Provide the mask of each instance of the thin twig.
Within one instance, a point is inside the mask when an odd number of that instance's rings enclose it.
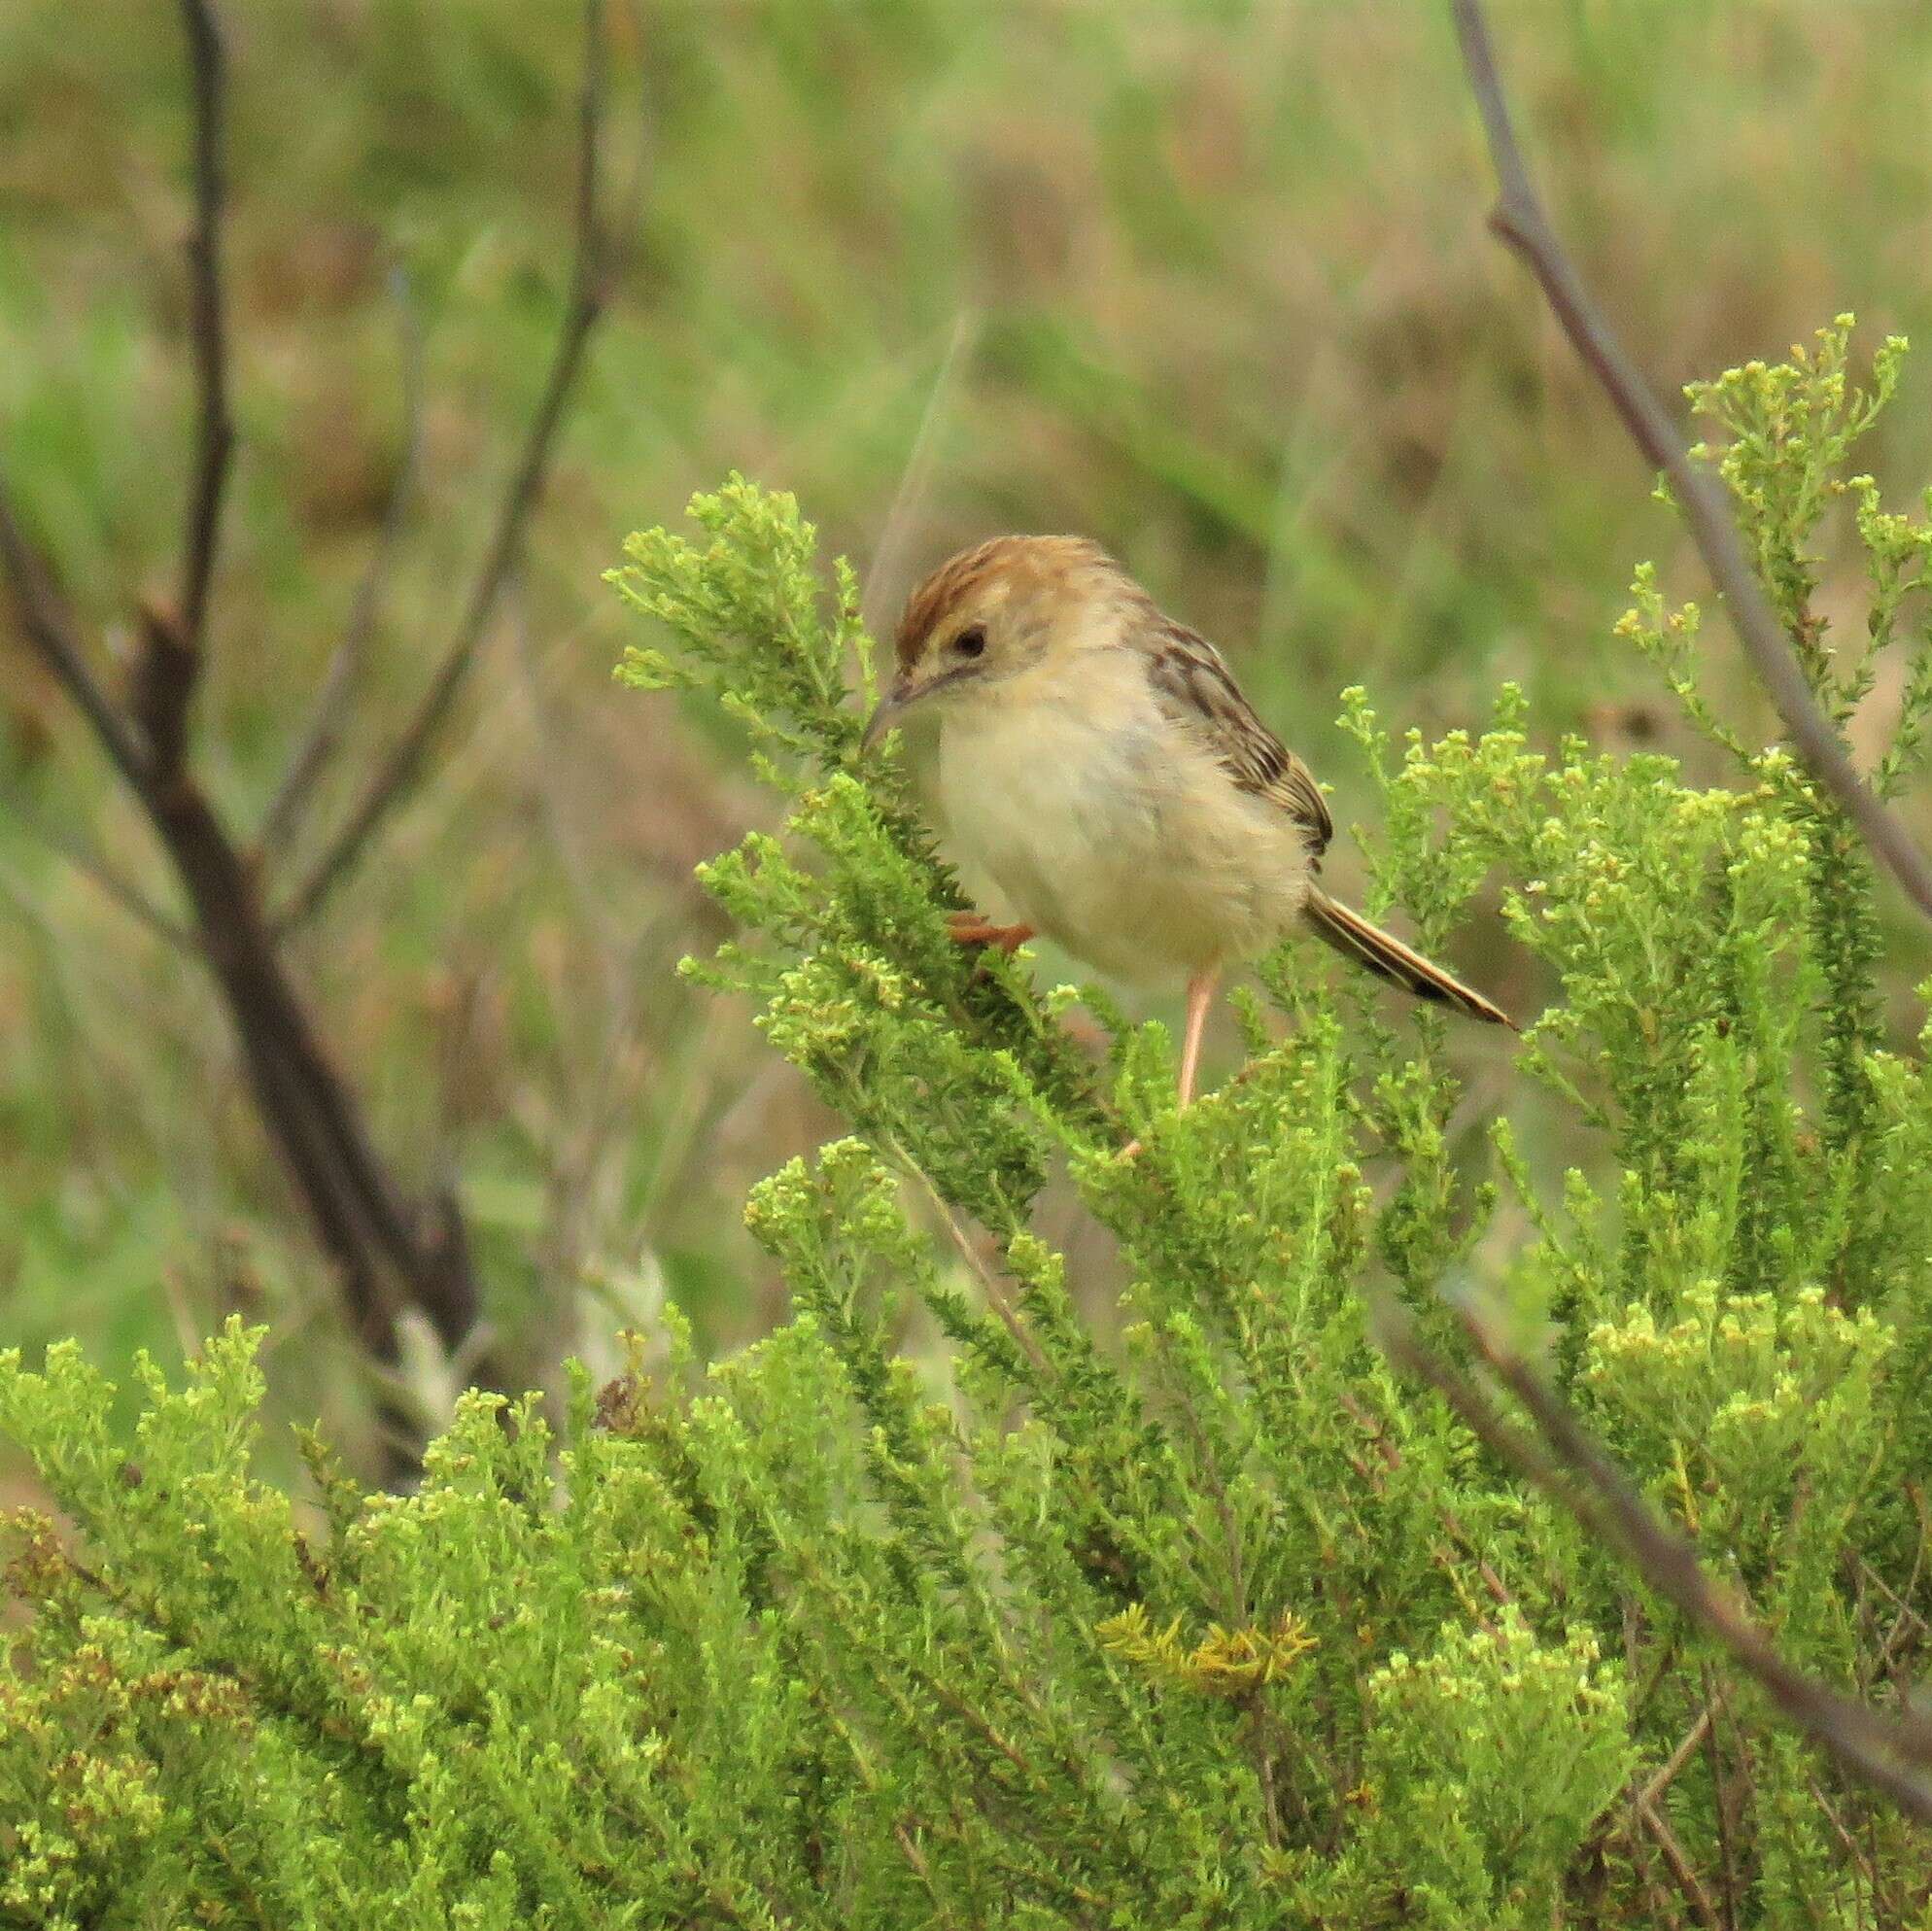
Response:
[[[1703,1741],[1711,1778],[1714,1820],[1724,1881],[1724,1923],[1727,1931],[1737,1931],[1738,1870],[1732,1831],[1731,1808],[1718,1734],[1714,1722],[1706,1730]],[[1711,1670],[1707,1662],[1700,1668],[1708,1707],[1714,1708],[1718,1698]]]
[[[1529,1413],[1543,1447],[1506,1421],[1474,1384],[1422,1344],[1405,1310],[1386,1296],[1377,1306],[1381,1342],[1393,1361],[1432,1385],[1485,1443],[1561,1500],[1582,1522],[1620,1546],[1647,1582],[1757,1679],[1782,1712],[1853,1774],[1880,1788],[1915,1819],[1932,1823],[1932,1787],[1904,1766],[1932,1762],[1932,1731],[1921,1719],[1890,1719],[1807,1675],[1785,1659],[1736,1597],[1706,1574],[1693,1543],[1661,1521],[1556,1396],[1467,1303],[1452,1303],[1482,1358]]]
[[[194,110],[194,222],[189,242],[190,333],[197,392],[196,452],[187,516],[180,606],[182,635],[191,652],[200,648],[220,532],[222,504],[233,445],[233,426],[228,404],[226,330],[222,270],[222,234],[225,186],[224,164],[225,60],[220,25],[210,0],[182,0],[182,16],[189,45]]]
[[[1703,1885],[1674,1834],[1656,1808],[1639,1795],[1632,1805],[1638,1816],[1656,1842],[1673,1879],[1700,1924],[1711,1931],[1719,1931],[1719,1921]]]
[[[1516,1600],[1475,1545],[1472,1536],[1456,1511],[1444,1502],[1436,1504],[1437,1517],[1466,1560],[1474,1562],[1483,1584],[1500,1606],[1509,1607]],[[1344,1391],[1339,1397],[1341,1407],[1367,1435],[1388,1470],[1397,1470],[1404,1465],[1400,1449],[1388,1435],[1386,1425],[1354,1397]],[[1356,1462],[1357,1469],[1380,1495],[1383,1484],[1372,1477],[1365,1465]],[[1446,1551],[1438,1552],[1447,1568]]]
[[[304,925],[353,868],[381,825],[416,784],[475,659],[520,549],[526,526],[544,486],[560,426],[583,362],[587,342],[606,303],[612,271],[611,249],[600,206],[600,154],[604,109],[603,0],[586,0],[584,12],[585,60],[579,103],[579,137],[574,210],[574,254],[570,289],[545,386],[501,501],[485,556],[447,650],[417,709],[336,836],[274,921],[279,934]]]
[[[397,318],[402,441],[371,556],[358,586],[344,633],[332,654],[305,732],[263,819],[259,841],[264,853],[280,850],[293,843],[304,808],[339,743],[348,710],[360,685],[397,553],[400,533],[416,490],[424,445],[424,336],[406,270],[398,263],[389,278]]]
[[[1814,1777],[1807,1777],[1807,1788],[1863,1876],[1876,1900],[1879,1888],[1876,1868],[1864,1849],[1853,1837]]]
[[[1878,1665],[1880,1672],[1889,1674],[1896,1645],[1908,1623],[1915,1624],[1922,1637],[1928,1630],[1923,1618],[1910,1606],[1923,1565],[1932,1525],[1928,1520],[1923,1496],[1916,1483],[1906,1482],[1904,1491],[1913,1503],[1919,1522],[1919,1534],[1911,1569],[1902,1592],[1893,1592],[1868,1562],[1859,1557],[1859,1567],[1892,1602],[1899,1612],[1880,1648]]]
[[[31,802],[10,786],[0,786],[0,805],[25,832],[96,886],[103,894],[170,945],[190,954],[198,949],[193,932],[159,907],[136,884],[77,835],[68,833],[45,817]]]
[[[1680,1773],[1711,1726],[1712,1710],[1708,1705],[1667,1761],[1645,1784],[1636,1799],[1641,1805],[1654,1805]]]
[[[1915,1626],[1920,1635],[1925,1634],[1926,1624],[1897,1593],[1893,1591],[1864,1558],[1859,1558],[1859,1569],[1893,1603],[1899,1612],[1880,1646],[1878,1659],[1878,1669],[1880,1673],[1889,1673],[1898,1641],[1909,1626]]]
[[[1488,220],[1493,231],[1529,265],[1570,341],[1604,390],[1643,456],[1668,478],[1674,500],[1731,616],[1734,626],[1795,744],[1814,777],[1831,793],[1919,910],[1932,917],[1932,868],[1897,818],[1858,776],[1837,732],[1820,710],[1793,646],[1755,576],[1719,483],[1692,463],[1681,436],[1615,338],[1607,320],[1586,292],[1549,224],[1518,147],[1480,0],[1451,0],[1457,33],[1498,180],[1500,196]]]
[[[121,775],[138,792],[147,793],[150,777],[148,751],[135,729],[93,674],[69,607],[20,528],[4,475],[0,475],[0,572],[6,579],[19,627],[27,641],[85,716]]]

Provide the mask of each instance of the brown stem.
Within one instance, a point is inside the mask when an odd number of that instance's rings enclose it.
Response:
[[[1917,1717],[1889,1718],[1806,1674],[1784,1657],[1740,1599],[1706,1573],[1693,1543],[1659,1518],[1556,1395],[1467,1302],[1451,1302],[1478,1352],[1535,1423],[1540,1446],[1508,1422],[1474,1384],[1422,1343],[1405,1309],[1385,1295],[1376,1306],[1382,1344],[1394,1362],[1432,1385],[1489,1447],[1557,1497],[1580,1520],[1619,1547],[1647,1582],[1759,1682],[1782,1713],[1856,1776],[1880,1788],[1913,1818],[1932,1823],[1932,1787],[1907,1766],[1932,1763],[1932,1725]]]
[[[1732,1802],[1715,1722],[1705,1728],[1703,1741],[1712,1784],[1713,1813],[1719,1850],[1720,1867],[1724,1877],[1723,1913],[1725,1931],[1737,1931],[1737,1907],[1739,1877],[1733,1836]],[[1716,1694],[1709,1666],[1706,1663],[1701,1671],[1708,1708],[1715,1707]]]
[[[71,609],[24,539],[0,478],[0,562],[24,636],[93,726],[106,751],[141,804],[176,868],[192,910],[200,949],[219,985],[243,1052],[252,1093],[340,1280],[352,1327],[376,1362],[393,1366],[398,1356],[397,1318],[405,1305],[420,1308],[452,1351],[471,1336],[478,1299],[459,1226],[447,1203],[430,1211],[408,1209],[369,1140],[357,1105],[324,1051],[259,911],[253,872],[203,795],[187,764],[186,713],[199,661],[171,614],[154,606],[142,612],[143,651],[133,678],[138,723],[113,702],[91,672]],[[480,1378],[500,1378],[483,1364]]]
[[[603,114],[603,0],[586,0],[584,71],[580,94],[572,280],[546,381],[518,461],[504,491],[484,558],[448,647],[412,717],[316,865],[289,899],[275,921],[277,932],[293,931],[308,921],[354,868],[386,819],[417,784],[475,659],[521,549],[526,528],[547,477],[559,429],[581,368],[587,343],[606,302],[612,263],[600,201],[600,155]]]
[[[367,1138],[355,1104],[326,1054],[268,936],[248,868],[193,781],[184,776],[157,800],[156,825],[179,870],[201,929],[206,956],[234,1019],[257,1101],[297,1182],[322,1244],[338,1267],[357,1330],[384,1362],[396,1359],[395,1321],[404,1305],[413,1303],[427,1315],[446,1347],[455,1350],[469,1334],[478,1313],[474,1286],[448,1249],[428,1237],[422,1219],[405,1208]]]
[[[1719,483],[1691,461],[1683,439],[1621,347],[1606,318],[1586,292],[1547,220],[1516,140],[1480,0],[1452,0],[1454,19],[1467,76],[1480,115],[1500,189],[1490,219],[1491,229],[1528,264],[1572,346],[1605,392],[1646,461],[1665,474],[1683,520],[1729,611],[1734,626],[1794,742],[1813,776],[1830,792],[1921,912],[1932,917],[1932,870],[1899,820],[1859,776],[1836,730],[1820,710],[1792,642],[1756,579]]]

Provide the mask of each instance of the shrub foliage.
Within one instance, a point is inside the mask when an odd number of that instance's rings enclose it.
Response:
[[[762,1345],[706,1369],[672,1336],[562,1417],[469,1395],[409,1495],[364,1494],[308,1441],[312,1494],[299,1502],[252,1475],[255,1336],[231,1328],[172,1390],[153,1371],[133,1440],[111,1431],[109,1387],[71,1348],[0,1362],[0,1419],[67,1518],[13,1517],[8,1588],[28,1612],[0,1683],[0,1922],[22,1924],[1136,1926],[1921,1923],[1932,1877],[1924,1840],[1795,1735],[1671,1606],[1383,1361],[1371,1311],[1390,1294],[1440,1348],[1458,1345],[1446,1296],[1486,1294],[1632,1474],[1810,1670],[1880,1705],[1900,1698],[1926,1662],[1925,1370],[1932,1362],[1932,1096],[1924,1050],[1885,1049],[1872,875],[1843,820],[1781,751],[1748,749],[1698,685],[1696,607],[1672,607],[1646,569],[1622,626],[1735,768],[1707,789],[1663,756],[1534,749],[1523,699],[1505,689],[1485,731],[1394,747],[1360,691],[1344,701],[1382,795],[1376,887],[1435,944],[1487,887],[1551,990],[1516,1060],[1524,1133],[1494,1125],[1495,1184],[1472,1184],[1443,1021],[1339,1016],[1318,962],[1287,950],[1260,967],[1241,1074],[1178,1114],[1168,1035],[946,938],[955,893],[896,771],[859,772],[852,683],[872,676],[848,569],[826,594],[796,504],[737,480],[691,504],[699,534],[639,534],[615,584],[660,634],[623,674],[708,694],[736,719],[790,816],[705,871],[739,936],[690,972],[741,996],[851,1131],[755,1190],[747,1219],[792,1288],[794,1318]],[[1900,719],[1880,774],[1894,791],[1915,771],[1932,686],[1925,524],[1886,509],[1849,458],[1896,379],[1899,344],[1853,392],[1843,322],[1785,365],[1748,365],[1694,392],[1764,572],[1825,701],[1846,721],[1893,656]],[[1816,530],[1848,508],[1870,571],[1870,626],[1841,647],[1814,610]],[[1039,1232],[1042,1194],[1064,1185],[1118,1244],[1125,1282],[1116,1320]],[[1063,1021],[1080,999],[1110,1042],[1096,1054]]]

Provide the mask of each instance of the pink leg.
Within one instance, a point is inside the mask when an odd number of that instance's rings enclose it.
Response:
[[[1201,1042],[1206,1020],[1214,996],[1219,976],[1218,969],[1211,968],[1191,976],[1188,984],[1186,1024],[1179,1081],[1179,1104],[1185,1108],[1192,1099],[1197,1074]]]
[[[1208,1013],[1212,1004],[1219,976],[1218,967],[1195,975],[1188,982],[1187,1012],[1178,1090],[1179,1104],[1184,1108],[1190,1102],[1198,1069],[1200,1048]],[[1136,1139],[1121,1150],[1121,1158],[1133,1158],[1138,1155],[1141,1143]]]

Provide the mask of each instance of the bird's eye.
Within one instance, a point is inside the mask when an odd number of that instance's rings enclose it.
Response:
[[[974,627],[961,632],[953,640],[952,648],[959,655],[966,658],[977,658],[983,655],[986,646],[986,637],[983,628]]]

